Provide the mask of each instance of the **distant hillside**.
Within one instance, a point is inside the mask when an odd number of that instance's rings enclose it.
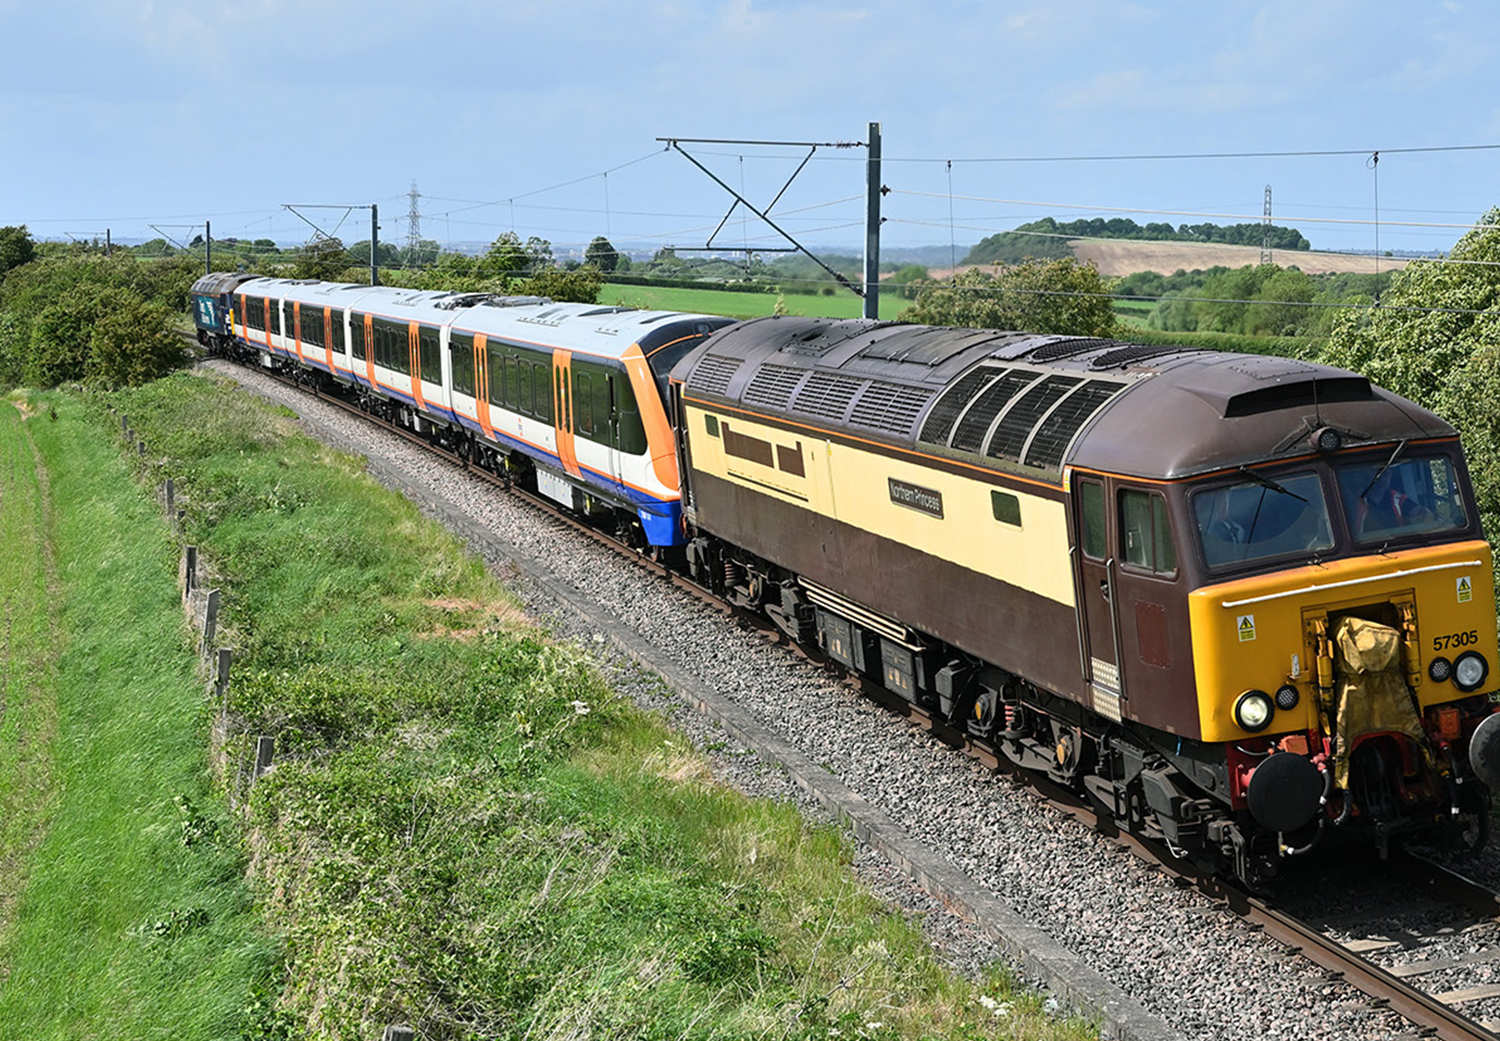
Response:
[[[968,265],[1018,262],[1028,256],[1042,258],[1067,256],[1075,252],[1070,247],[1068,239],[1148,240],[1158,242],[1188,242],[1260,247],[1269,233],[1271,249],[1282,251],[1305,251],[1310,249],[1310,242],[1295,228],[1246,223],[1224,226],[1208,223],[1173,226],[1164,222],[1153,222],[1143,226],[1128,218],[1093,218],[1061,223],[1050,217],[1016,227],[1015,231],[998,233],[981,240],[961,262]]]
[[[1207,270],[1217,267],[1235,269],[1260,263],[1259,248],[1203,243],[1115,240],[1111,241],[1073,241],[1071,255],[1081,262],[1092,262],[1106,277],[1122,277],[1146,270],[1169,276],[1177,271]],[[1306,274],[1343,273],[1369,274],[1399,270],[1410,262],[1406,258],[1309,251],[1273,251],[1271,262],[1284,267],[1295,266]],[[930,278],[944,279],[965,268],[977,266],[993,272],[996,265],[961,265],[957,268],[935,267],[930,270]]]

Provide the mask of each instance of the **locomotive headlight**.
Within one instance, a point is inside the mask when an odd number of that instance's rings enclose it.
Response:
[[[1489,667],[1485,658],[1477,652],[1470,651],[1459,655],[1453,666],[1453,682],[1462,691],[1469,692],[1478,688],[1487,678]]]
[[[1274,710],[1273,703],[1267,694],[1258,690],[1249,690],[1240,695],[1234,707],[1233,713],[1236,723],[1246,731],[1255,732],[1265,729],[1271,721]]]
[[[1336,451],[1342,446],[1342,436],[1339,431],[1331,427],[1323,427],[1314,432],[1313,441],[1316,451],[1326,454]]]
[[[1428,672],[1429,678],[1435,682],[1444,682],[1449,679],[1452,673],[1452,663],[1446,657],[1438,656],[1430,661]]]
[[[1300,699],[1298,688],[1290,684],[1286,684],[1277,689],[1275,696],[1275,704],[1278,709],[1288,711],[1296,707]]]

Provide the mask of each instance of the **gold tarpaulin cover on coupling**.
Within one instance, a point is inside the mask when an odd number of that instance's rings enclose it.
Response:
[[[1361,736],[1375,732],[1393,732],[1410,736],[1421,747],[1422,730],[1404,674],[1401,659],[1402,637],[1398,630],[1361,618],[1345,617],[1334,631],[1334,646],[1339,668],[1339,680],[1336,687],[1336,732],[1338,737],[1334,779],[1339,788],[1347,787],[1350,751]]]

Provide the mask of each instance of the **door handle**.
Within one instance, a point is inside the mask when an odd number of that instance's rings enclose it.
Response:
[[[1102,598],[1106,601],[1110,601],[1111,597],[1111,583],[1107,578],[1100,581],[1100,590]]]

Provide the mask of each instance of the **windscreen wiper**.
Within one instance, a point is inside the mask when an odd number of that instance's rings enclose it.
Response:
[[[1388,459],[1376,473],[1357,498],[1364,500],[1366,495],[1395,462],[1404,450],[1408,442],[1404,438],[1397,445]]]
[[[1306,504],[1310,504],[1308,500],[1302,496],[1292,492],[1277,482],[1251,470],[1246,465],[1240,465],[1236,471],[1255,483],[1278,493],[1292,497]]]

